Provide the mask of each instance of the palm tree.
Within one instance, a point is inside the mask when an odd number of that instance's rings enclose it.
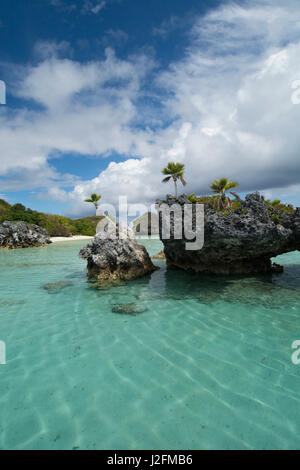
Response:
[[[84,200],[84,202],[86,202],[93,203],[96,209],[96,213],[97,215],[98,206],[98,202],[101,198],[101,195],[94,193],[92,193],[90,197],[90,198]]]
[[[238,186],[238,184],[239,183],[230,181],[226,178],[224,177],[219,180],[215,179],[214,183],[211,184],[210,187],[213,191],[215,194],[219,194],[220,196],[216,201],[216,205],[222,207],[220,208],[224,209],[227,207],[231,207],[231,201],[229,197],[226,197],[226,191],[227,191]],[[238,195],[234,192],[229,191],[231,192],[229,193],[231,194],[238,200],[240,199]]]
[[[177,182],[179,179],[184,186],[187,184],[183,177],[184,173],[184,164],[183,164],[179,162],[175,163],[176,162],[169,162],[165,168],[163,168],[162,173],[167,176],[161,181],[165,183],[167,182],[171,179],[173,179],[175,187],[175,196],[177,199],[178,195],[178,191]]]

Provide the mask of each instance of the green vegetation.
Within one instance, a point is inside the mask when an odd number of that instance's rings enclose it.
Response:
[[[192,194],[188,195],[188,198],[190,202],[195,203],[199,202],[200,197],[199,199],[197,196],[196,198],[195,193],[190,193]]]
[[[92,216],[79,219],[71,219],[58,215],[47,214],[32,210],[20,204],[11,205],[3,199],[0,199],[0,223],[2,223],[6,220],[11,221],[24,221],[30,224],[36,224],[46,229],[51,236],[62,236],[83,235],[94,236],[96,231],[96,226],[102,217]]]
[[[184,164],[183,164],[179,162],[175,163],[176,162],[169,162],[166,167],[162,169],[162,174],[167,175],[162,181],[163,183],[167,183],[171,179],[173,179],[175,187],[175,196],[177,199],[178,195],[178,191],[177,182],[179,179],[184,186],[187,184],[183,177],[184,175]]]
[[[230,201],[230,206],[226,207],[228,208],[223,208],[221,204],[220,203],[220,196],[201,196],[197,197],[193,193],[188,196],[190,202],[194,203],[198,203],[206,205],[210,208],[215,210],[220,213],[224,215],[228,214],[230,212],[234,212],[241,208],[241,200],[238,200]]]
[[[285,204],[278,200],[271,201],[266,199],[266,203],[268,210],[269,215],[272,221],[277,224],[281,224],[283,221],[286,215],[295,213],[295,208],[290,204]]]
[[[224,177],[219,180],[215,179],[215,180],[210,186],[214,193],[218,195],[214,200],[216,209],[223,210],[230,209],[232,204],[231,199],[226,195],[226,191],[227,191],[238,186],[238,183],[230,181]],[[239,196],[234,192],[229,193],[234,196],[239,201]]]
[[[225,206],[220,201],[220,195],[210,196],[195,196],[195,193],[190,194],[188,197],[190,202],[203,204],[211,208],[224,215],[234,212],[239,211],[240,216],[246,216],[247,210],[242,208],[242,202],[236,193],[230,192],[235,196],[236,200],[231,200],[225,196],[227,200]],[[282,224],[286,215],[295,213],[295,208],[290,204],[285,204],[278,200],[271,201],[269,200],[265,200],[268,211],[270,217],[273,222],[277,224]]]
[[[92,193],[90,197],[90,198],[84,200],[84,202],[86,202],[93,203],[95,207],[96,211],[97,214],[98,206],[98,202],[101,198],[101,195],[94,193]]]

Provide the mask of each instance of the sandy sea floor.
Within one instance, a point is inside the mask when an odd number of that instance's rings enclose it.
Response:
[[[283,274],[239,278],[205,277],[178,270],[166,270],[165,260],[154,260],[161,269],[146,277],[108,289],[95,286],[86,278],[86,262],[78,257],[78,252],[87,242],[83,240],[68,241],[39,248],[0,251],[0,338],[6,345],[6,365],[0,365],[0,449],[300,449],[300,366],[292,362],[292,342],[300,339],[300,253],[291,253],[276,260],[286,266]],[[160,240],[143,240],[151,255],[162,250]],[[141,313],[135,316],[120,313],[125,303]]]

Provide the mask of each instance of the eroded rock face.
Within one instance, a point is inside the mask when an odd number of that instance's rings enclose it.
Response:
[[[39,246],[43,246],[51,243],[48,232],[44,229],[36,225],[28,224],[22,221],[16,222],[4,221],[0,226],[0,248],[4,249],[23,248]]]
[[[124,227],[122,227],[121,238],[112,238],[109,234],[101,233],[97,234],[92,243],[88,244],[85,248],[81,249],[79,255],[82,258],[87,260],[88,273],[89,277],[96,277],[100,281],[105,281],[114,282],[134,279],[145,275],[152,272],[157,269],[153,264],[146,250],[142,245],[138,244],[131,232],[129,232],[129,237],[124,237]]]
[[[162,239],[168,267],[177,267],[198,272],[218,274],[251,274],[271,272],[273,268],[271,258],[281,254],[300,249],[300,208],[293,214],[285,214],[282,224],[277,226],[270,218],[264,198],[258,193],[247,195],[240,208],[235,212],[224,215],[205,206],[204,245],[201,250],[193,251],[187,251],[185,247],[186,239],[178,240],[173,238],[166,240]],[[164,203],[171,205],[175,203],[180,205],[191,204],[186,195],[176,199],[169,197],[164,201],[158,200],[157,205]],[[171,221],[171,235],[175,225],[182,222],[176,219]],[[161,230],[166,221],[162,220],[160,226]],[[273,270],[279,271],[278,264]]]

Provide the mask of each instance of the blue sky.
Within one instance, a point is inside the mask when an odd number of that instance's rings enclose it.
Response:
[[[0,105],[0,138],[2,145],[0,168],[0,194],[11,203],[20,202],[35,209],[78,217],[93,211],[82,200],[93,191],[101,193],[105,202],[116,203],[119,195],[127,195],[130,203],[150,203],[173,188],[161,184],[161,168],[170,160],[180,160],[186,164],[187,192],[208,193],[211,180],[224,176],[239,181],[241,194],[258,189],[268,197],[279,197],[300,206],[299,108],[292,99],[293,83],[300,79],[299,53],[300,49],[300,4],[295,0],[279,1],[273,0],[226,2],[218,1],[146,0],[0,0],[0,79],[5,81],[7,89],[7,105]]]

